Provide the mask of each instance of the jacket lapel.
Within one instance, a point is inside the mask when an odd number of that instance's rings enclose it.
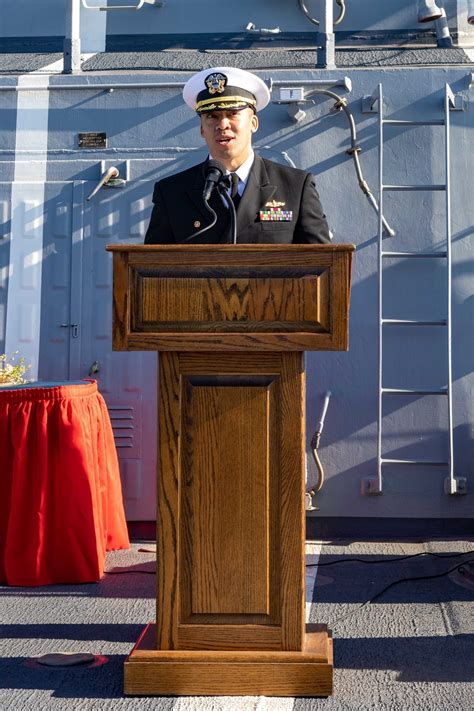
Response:
[[[256,215],[272,197],[276,191],[277,186],[270,184],[264,162],[259,156],[255,154],[255,158],[249,176],[246,187],[241,199],[237,213],[237,228],[238,234],[247,227],[255,222]]]

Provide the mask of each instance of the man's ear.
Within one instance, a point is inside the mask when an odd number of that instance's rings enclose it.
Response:
[[[251,127],[252,133],[254,133],[258,130],[259,124],[259,120],[256,114],[253,114],[251,122]]]

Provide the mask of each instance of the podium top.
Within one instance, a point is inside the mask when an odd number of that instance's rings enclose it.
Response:
[[[114,254],[114,301],[113,346],[115,350],[219,351],[271,351],[346,350],[348,346],[348,318],[353,245],[277,245],[273,244],[227,245],[109,245],[106,249]]]
[[[224,253],[229,252],[247,253],[263,252],[267,253],[272,252],[278,253],[287,252],[299,253],[316,252],[322,253],[329,252],[353,252],[356,248],[354,244],[238,244],[207,244],[203,245],[193,244],[188,245],[182,244],[153,245],[135,244],[111,244],[106,246],[106,250],[112,252],[136,252],[140,253],[149,252],[155,253],[160,252],[166,253],[173,252],[201,252],[205,253],[220,252]]]

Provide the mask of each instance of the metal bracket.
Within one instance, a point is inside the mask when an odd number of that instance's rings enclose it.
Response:
[[[370,95],[363,96],[361,101],[362,105],[361,109],[362,113],[379,113],[379,104],[378,106],[379,98],[379,92],[378,88]]]
[[[101,6],[91,6],[87,4],[86,0],[82,0],[82,4],[85,9],[92,10],[100,11],[121,10],[125,10],[130,9],[137,10],[141,9],[147,0],[138,0],[138,5],[123,5]]]
[[[119,169],[120,177],[124,179],[128,182],[130,179],[130,160],[126,159],[125,161],[119,162],[113,160],[100,160],[100,171],[101,177],[110,167],[115,166]]]
[[[465,111],[467,103],[464,97],[460,93],[454,94],[448,84],[447,87],[447,92],[450,111]],[[379,107],[378,103],[379,99],[377,88],[372,95],[363,96],[361,102],[362,104],[361,109],[362,113],[379,113]],[[474,74],[471,74],[471,81],[474,81]]]
[[[448,83],[446,87],[449,106],[450,111],[464,111],[466,107],[466,101],[462,95],[458,93],[454,94]]]
[[[272,103],[278,105],[286,105],[288,113],[294,122],[299,123],[305,118],[306,114],[302,107],[304,104],[314,104],[313,96],[322,90],[327,90],[335,86],[343,86],[349,93],[353,87],[349,77],[345,77],[341,80],[327,81],[312,80],[309,84],[302,82],[298,85],[283,83],[272,83],[272,95],[274,92],[278,98],[272,99]],[[335,106],[339,109],[341,104],[347,105],[347,100],[339,96],[339,100]]]
[[[319,507],[314,505],[313,502],[313,496],[314,498],[316,491],[312,490],[308,492],[305,492],[305,510],[308,511],[319,510]]]
[[[285,104],[306,102],[305,93],[305,88],[302,86],[298,86],[296,87],[282,87],[278,89],[278,99],[274,99],[272,103]]]
[[[361,479],[361,494],[367,496],[382,495],[382,489],[381,491],[379,480],[376,478],[367,477]]]
[[[446,477],[444,481],[444,493],[450,495],[464,495],[468,493],[467,478],[463,477],[460,477],[452,479],[450,477]]]
[[[339,87],[344,89],[348,92],[352,92],[352,82],[349,77],[345,76],[339,78],[315,79],[304,80],[300,79],[296,80],[275,80],[271,77],[266,78],[265,81],[270,91],[280,90],[284,88],[299,92],[309,92],[313,89],[331,89]],[[288,99],[291,101],[298,100],[298,98],[294,99]],[[271,103],[280,103],[279,101],[275,102]]]

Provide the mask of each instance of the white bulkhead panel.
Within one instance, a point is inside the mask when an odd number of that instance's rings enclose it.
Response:
[[[6,198],[0,201],[3,230],[0,236],[0,277],[1,341],[6,340],[6,350],[12,352],[18,349],[42,380],[58,382],[95,378],[108,406],[120,464],[128,520],[155,520],[157,353],[112,352],[112,255],[105,250],[108,243],[142,243],[148,219],[152,185],[147,180],[122,189],[103,189],[90,203],[84,199],[95,187],[94,181],[78,182],[57,180],[64,175],[64,164],[56,170],[55,164],[49,164],[47,183],[21,183],[21,191],[14,191],[10,216],[10,184],[4,184]],[[14,239],[10,239],[10,223]]]
[[[126,510],[128,520],[155,520],[157,353],[112,352],[112,288],[113,278],[112,255],[106,252],[106,245],[114,243],[142,243],[148,220],[152,186],[147,180],[121,189],[103,189],[89,202],[83,204],[82,277],[82,301],[80,335],[80,376],[97,378],[100,390],[108,404],[120,464]],[[85,183],[80,187],[84,195],[88,195],[94,187],[94,183]]]

